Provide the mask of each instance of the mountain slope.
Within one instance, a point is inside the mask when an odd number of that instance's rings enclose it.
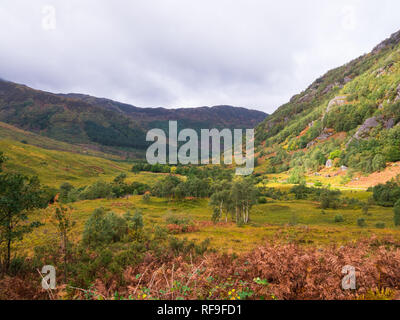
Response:
[[[230,106],[219,106],[209,107],[187,108],[170,109],[162,108],[141,108],[107,99],[103,98],[98,98],[87,95],[71,93],[72,94],[58,94],[58,96],[76,99],[85,102],[94,106],[100,106],[108,110],[112,110],[137,120],[149,127],[154,122],[173,120],[183,121],[189,123],[200,123],[205,125],[205,128],[253,128],[265,119],[267,115],[263,112],[249,109]]]
[[[7,139],[0,139],[0,151],[4,153],[8,159],[4,165],[5,172],[16,172],[32,176],[38,176],[41,182],[47,185],[57,187],[63,182],[67,181],[77,185],[81,185],[101,179],[109,180],[120,174],[129,172],[131,165],[126,162],[118,162],[98,157],[83,155],[75,153],[55,150],[50,150],[22,143]]]
[[[171,110],[160,108],[153,109],[139,108],[110,100],[75,94],[63,95],[35,90],[26,86],[6,81],[0,81],[0,121],[10,124],[22,129],[33,132],[58,140],[74,144],[84,145],[89,148],[99,148],[103,151],[106,146],[107,151],[128,156],[137,155],[142,155],[148,144],[145,139],[147,130],[154,128],[167,128],[168,120],[179,120],[179,127],[189,127],[194,129],[205,128],[252,128],[268,116],[262,112],[226,106]]]
[[[295,96],[257,127],[256,136],[258,147],[259,162],[264,172],[282,172],[295,167],[300,167],[310,171],[319,171],[329,159],[328,166],[345,166],[364,173],[369,173],[383,169],[387,162],[400,161],[400,126],[396,125],[400,122],[400,30],[374,48],[372,52],[358,58],[343,66],[330,71],[315,81],[303,92]]]
[[[117,113],[76,100],[65,98],[49,93],[32,89],[26,86],[0,80],[0,120],[26,130],[38,133],[55,139],[72,143],[87,144],[97,144],[123,148],[140,149],[145,147],[145,130],[138,122]]]

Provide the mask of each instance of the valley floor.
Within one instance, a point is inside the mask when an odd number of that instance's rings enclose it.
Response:
[[[294,243],[310,246],[340,245],[371,237],[400,239],[400,228],[393,225],[393,209],[375,206],[370,209],[369,216],[362,215],[361,209],[352,209],[324,210],[325,214],[318,208],[318,204],[308,201],[272,201],[266,204],[258,204],[253,207],[251,215],[251,224],[244,226],[238,226],[233,222],[213,224],[210,219],[212,210],[208,205],[208,199],[174,201],[165,199],[152,197],[149,203],[144,203],[141,196],[131,196],[123,199],[105,199],[81,201],[71,204],[76,225],[72,232],[74,240],[80,240],[85,223],[95,208],[103,207],[121,215],[127,211],[133,212],[137,209],[142,211],[145,225],[151,227],[159,226],[167,227],[166,219],[170,216],[185,217],[193,221],[196,227],[194,231],[178,234],[178,237],[199,242],[210,239],[210,246],[220,252],[229,253],[241,253],[248,252],[265,242]],[[22,251],[29,255],[33,247],[44,244],[53,237],[55,231],[49,223],[37,229],[31,234],[26,235],[23,241],[16,244],[18,251]],[[48,218],[46,212],[38,211],[31,218],[44,221]],[[367,224],[366,228],[357,226],[357,221],[359,217],[364,217]],[[344,222],[336,223],[334,219],[339,214],[343,216]],[[374,227],[379,222],[385,222],[385,228],[381,229]]]

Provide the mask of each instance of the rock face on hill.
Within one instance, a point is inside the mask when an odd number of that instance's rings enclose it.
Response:
[[[307,170],[315,171],[324,166],[331,153],[335,152],[341,156],[335,163],[336,166],[343,166],[367,173],[381,170],[387,162],[400,161],[400,91],[400,30],[375,47],[372,52],[359,57],[341,67],[331,70],[313,82],[307,89],[291,98],[289,102],[280,107],[256,128],[256,139],[257,151],[266,154],[278,154],[268,158],[269,165],[261,166],[272,172],[278,172],[301,165]]]
[[[347,97],[345,96],[337,96],[328,103],[328,106],[326,110],[326,113],[329,113],[332,108],[332,107],[336,106],[340,106],[344,105],[347,101]]]
[[[355,134],[354,137],[356,139],[360,139],[364,138],[366,134],[368,134],[371,129],[377,127],[379,124],[377,117],[372,117],[365,120],[365,121],[359,128]]]
[[[391,35],[391,37],[385,40],[378,45],[373,49],[372,53],[378,53],[383,50],[389,48],[398,44],[400,40],[400,31],[397,32]]]

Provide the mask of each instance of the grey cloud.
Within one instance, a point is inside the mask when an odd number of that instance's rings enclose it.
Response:
[[[68,0],[2,0],[0,7],[0,77],[40,89],[57,92],[79,92],[118,100],[140,106],[154,106],[177,107],[225,104],[249,107],[271,112],[293,95],[304,89],[316,78],[331,68],[338,66],[370,50],[379,42],[400,28],[397,14],[400,4],[397,0],[340,0],[336,1],[320,0],[283,0],[279,1],[259,0],[150,0],[144,1]],[[42,28],[42,7],[50,4],[56,8],[57,29],[47,31]]]

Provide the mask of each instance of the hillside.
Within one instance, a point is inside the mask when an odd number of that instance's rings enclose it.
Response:
[[[64,181],[79,185],[84,184],[99,179],[110,179],[123,172],[129,172],[130,166],[128,163],[120,162],[116,162],[98,157],[82,155],[70,152],[43,149],[35,146],[17,142],[13,140],[5,139],[0,139],[0,151],[4,153],[8,160],[4,167],[5,172],[19,172],[30,176],[37,175],[44,184],[57,187]]]
[[[181,126],[188,125],[193,125],[197,128],[253,128],[265,119],[267,115],[263,112],[249,109],[230,106],[217,106],[209,107],[187,108],[170,109],[162,108],[141,108],[104,98],[98,98],[87,95],[70,93],[72,94],[57,94],[60,96],[79,100],[95,106],[99,106],[105,109],[114,111],[137,120],[145,124],[145,128],[151,128],[158,123],[163,121],[174,120],[179,121]]]
[[[15,142],[19,142],[23,144],[30,145],[45,149],[52,150],[65,151],[78,154],[87,155],[110,159],[120,160],[122,159],[120,156],[109,153],[107,147],[99,147],[97,151],[95,148],[88,147],[84,145],[74,144],[52,139],[45,136],[28,131],[23,130],[9,124],[0,121],[0,139],[14,140]],[[99,150],[102,148],[103,152]]]
[[[59,95],[32,89],[26,86],[5,81],[0,81],[0,120],[24,130],[36,133],[57,140],[79,145],[83,145],[87,148],[131,158],[132,157],[141,157],[148,144],[145,140],[146,132],[152,128],[166,128],[169,120],[179,120],[179,127],[188,126],[195,129],[204,128],[251,128],[263,120],[267,115],[261,112],[227,106],[169,110],[160,108],[155,109],[147,108],[139,108],[109,100],[74,94],[68,95]]]
[[[44,139],[44,147],[40,147],[23,142],[19,142],[2,136],[0,140],[0,151],[7,157],[7,161],[3,166],[4,171],[8,173],[15,172],[31,176],[38,176],[42,184],[52,187],[57,188],[63,183],[67,182],[77,187],[85,186],[93,183],[97,181],[111,181],[117,176],[123,173],[127,175],[127,181],[131,182],[135,181],[152,185],[164,176],[163,175],[149,172],[142,172],[137,174],[131,173],[132,163],[115,159],[104,159],[111,156],[99,152],[95,155],[89,149],[88,154],[81,154],[75,150],[73,146],[67,144]],[[4,125],[0,123],[0,135],[2,135]],[[62,151],[59,149],[68,149],[68,151]],[[50,143],[57,143],[55,146]],[[37,142],[41,140],[33,140]]]
[[[316,175],[324,167],[339,167],[347,174],[343,183],[353,181],[356,173],[368,174],[385,169],[388,163],[400,161],[400,88],[400,30],[377,46],[371,52],[356,59],[343,66],[330,71],[315,81],[303,92],[295,96],[258,126],[256,131],[259,171],[267,173],[279,173],[295,168],[301,168],[305,171]]]

